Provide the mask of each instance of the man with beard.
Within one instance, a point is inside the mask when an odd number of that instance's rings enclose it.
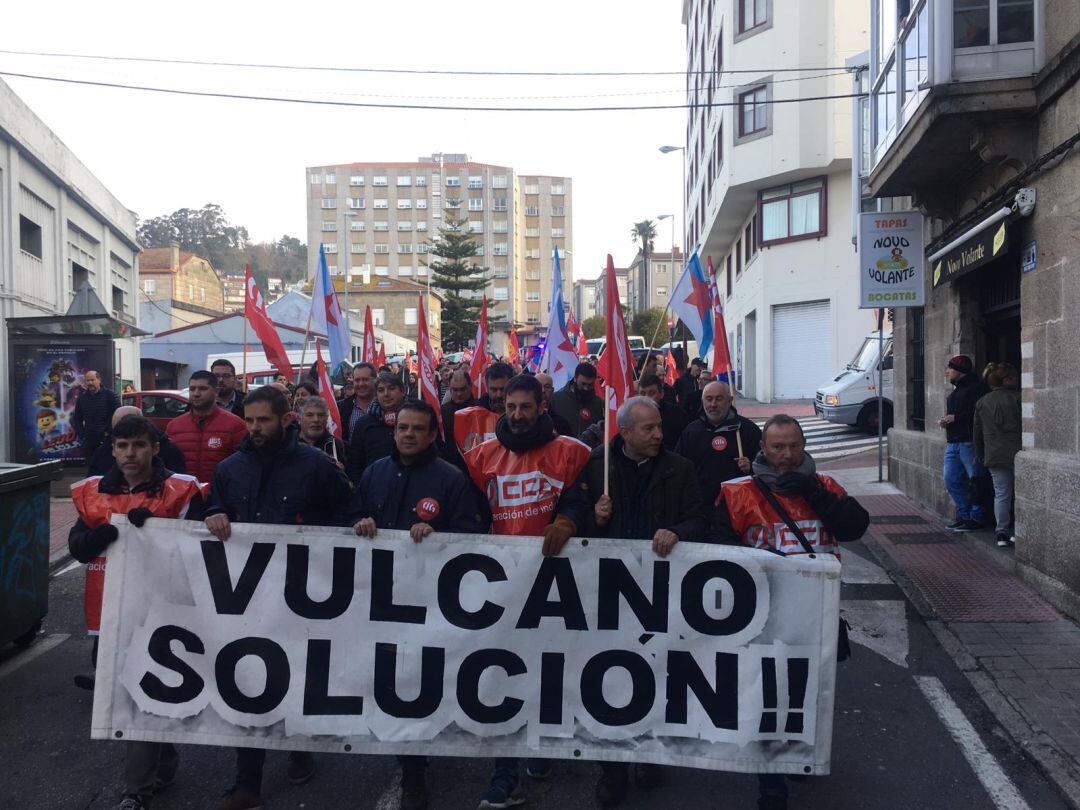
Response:
[[[436,448],[437,420],[435,410],[427,402],[407,401],[399,411],[394,430],[394,448],[390,457],[378,460],[366,469],[353,493],[349,508],[349,522],[360,537],[375,538],[379,529],[408,530],[414,542],[420,542],[432,532],[450,532],[476,534],[486,531],[473,489],[465,475],[458,468],[438,457]],[[428,798],[425,780],[426,756],[398,756],[402,769],[400,810],[425,810]]]
[[[329,414],[329,406],[321,396],[315,394],[306,398],[299,407],[299,437],[300,441],[322,451],[332,459],[341,471],[345,469],[346,451],[344,443],[328,430]]]
[[[405,400],[405,389],[402,377],[381,372],[376,383],[376,402],[367,414],[363,416],[356,422],[352,431],[347,452],[346,467],[350,480],[355,484],[366,467],[378,459],[389,456],[393,445],[393,430],[398,411]]]
[[[858,540],[870,525],[868,512],[830,476],[817,473],[814,461],[805,451],[805,438],[797,419],[778,413],[764,424],[759,452],[752,463],[752,475],[724,482],[714,515],[710,539],[727,544],[751,546],[783,555],[808,553],[840,555],[839,543]],[[784,810],[787,806],[787,787],[783,774],[761,774],[759,778],[759,810]],[[789,523],[800,531],[796,533],[789,528]]]
[[[553,395],[551,403],[551,410],[564,419],[569,426],[572,436],[577,437],[590,426],[604,418],[603,400],[595,394],[595,383],[597,376],[596,368],[588,363],[580,363],[576,368],[572,379],[560,390]]]
[[[216,377],[217,389],[216,396],[218,405],[239,418],[244,419],[243,394],[237,387],[237,381],[234,364],[226,359],[218,359],[211,364],[210,372]]]
[[[214,473],[210,500],[204,523],[212,535],[225,543],[231,535],[231,522],[283,525],[337,526],[351,494],[348,482],[327,455],[299,441],[297,431],[288,429],[293,417],[286,396],[271,384],[257,389],[246,397],[244,403],[247,435],[238,452],[218,464]],[[258,748],[237,748],[237,783],[218,801],[217,810],[255,810],[262,807],[261,784],[266,751]],[[303,784],[311,779],[316,769],[311,753],[294,752],[289,755],[287,776],[292,784]]]
[[[586,516],[585,531],[591,536],[633,539],[649,542],[654,553],[665,558],[679,541],[702,541],[706,526],[702,501],[697,485],[693,464],[664,448],[661,410],[653,398],[637,395],[626,400],[617,412],[618,435],[614,438],[607,454],[602,446],[592,451],[584,475],[587,491],[595,503]],[[628,763],[601,763],[603,774],[595,788],[597,801],[604,807],[622,803],[627,791],[630,771]],[[634,769],[635,783],[648,790],[660,783],[662,774],[658,766],[639,762]],[[608,467],[609,493],[604,495],[605,461]]]
[[[458,369],[451,372],[448,381],[448,398],[441,406],[441,411],[444,439],[442,450],[444,459],[453,464],[461,470],[465,471],[463,456],[454,438],[455,417],[458,412],[476,405],[477,401],[473,395],[472,381],[467,370]]]
[[[761,443],[761,431],[754,422],[738,414],[732,403],[733,398],[726,381],[713,381],[702,390],[702,413],[687,425],[673,451],[690,460],[697,471],[698,481],[704,501],[710,507],[715,504],[722,482],[751,473],[751,456],[755,455]]]
[[[493,534],[521,536],[524,541],[542,537],[541,550],[544,555],[557,555],[584,522],[589,506],[588,496],[579,477],[589,457],[589,448],[578,440],[555,433],[551,419],[543,410],[543,393],[541,383],[531,375],[519,374],[505,385],[505,413],[496,424],[494,437],[464,454],[471,480],[486,497],[491,514]],[[479,808],[505,808],[522,804],[525,800],[520,788],[518,760],[514,758],[499,758],[488,789],[480,800]],[[533,778],[542,779],[550,777],[551,767],[547,760],[529,760],[526,773]],[[506,478],[538,484],[517,490],[508,503],[501,487]]]
[[[459,451],[463,455],[483,442],[495,436],[495,425],[499,418],[505,411],[505,389],[510,379],[514,376],[512,367],[507,363],[498,362],[490,364],[483,374],[488,393],[478,399],[477,405],[457,411],[454,415],[453,437]]]
[[[543,390],[545,411],[551,417],[555,430],[559,435],[576,437],[567,421],[552,410],[552,399],[555,393],[554,382],[551,376],[546,373],[540,372],[535,374],[535,378],[540,382]]]

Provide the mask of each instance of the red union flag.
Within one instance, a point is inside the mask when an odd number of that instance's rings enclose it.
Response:
[[[605,395],[612,425],[616,424],[616,410],[633,394],[634,372],[633,356],[629,344],[618,291],[613,261],[610,253],[607,258],[605,287],[606,348],[598,363],[598,373],[605,379]]]
[[[292,383],[294,379],[292,365],[274,325],[267,313],[263,297],[250,271],[250,266],[245,266],[245,317],[251,325],[262,345],[267,360]]]
[[[470,362],[469,373],[473,381],[474,395],[478,398],[485,394],[486,386],[483,373],[489,364],[487,353],[487,304],[485,295],[482,300],[482,306],[475,340],[476,346]]]
[[[375,364],[377,360],[376,344],[371,307],[366,305],[362,354],[361,360],[364,362]]]
[[[520,349],[516,329],[511,329],[509,339],[508,359],[510,363],[516,364],[520,362]]]
[[[427,320],[424,308],[423,294],[419,295],[417,349],[419,357],[418,385],[422,400],[431,405],[435,412],[441,436],[443,432],[441,413],[441,405],[438,394],[438,384],[434,352],[430,341]]]
[[[713,326],[713,348],[711,370],[715,379],[725,374],[728,378],[729,389],[734,382],[731,378],[732,368],[719,288],[711,257],[707,257]]]
[[[336,438],[343,439],[340,413],[333,395],[333,388],[321,352],[321,344],[316,340],[317,355],[316,366],[317,380],[320,396],[326,401],[329,411],[327,428]]]

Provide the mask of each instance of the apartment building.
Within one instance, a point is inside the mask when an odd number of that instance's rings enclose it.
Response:
[[[645,267],[646,263],[644,253],[639,249],[627,270],[627,288],[629,296],[628,305],[632,314],[653,308],[663,309],[667,306],[672,287],[677,282],[684,258],[681,251],[675,246],[674,251],[660,252],[651,251],[648,257],[648,278],[647,293],[643,295],[641,291],[646,290]]]
[[[812,397],[818,386],[848,362],[874,323],[871,313],[858,310],[856,256],[852,239],[852,104],[847,98],[796,103],[771,103],[794,98],[851,94],[851,77],[841,72],[805,71],[808,66],[836,66],[867,49],[870,13],[866,4],[833,0],[810,3],[684,1],[683,18],[687,33],[687,99],[696,106],[688,112],[685,155],[687,244],[715,263],[739,391],[761,401]]]
[[[573,282],[573,288],[571,304],[574,313],[579,321],[597,314],[594,280],[578,280]]]
[[[882,198],[910,195],[927,218],[925,231],[928,274],[925,307],[897,310],[894,319],[894,426],[889,435],[890,478],[908,495],[945,516],[953,513],[941,476],[946,437],[938,425],[950,389],[944,381],[945,362],[958,352],[972,356],[977,370],[992,361],[1007,361],[1020,368],[1024,447],[1015,459],[1015,557],[1019,573],[1062,611],[1080,617],[1080,553],[1074,540],[1080,529],[1075,503],[1080,502],[1080,423],[1077,406],[1080,383],[1080,263],[1075,246],[1080,162],[1076,152],[1080,103],[1080,3],[1025,0],[911,0],[873,0],[870,55],[867,147],[870,192]]]
[[[471,161],[467,155],[446,153],[423,157],[414,162],[367,162],[307,168],[309,276],[316,270],[319,242],[324,245],[331,273],[343,276],[347,270],[354,280],[366,271],[377,277],[389,277],[427,285],[429,252],[446,217],[463,219],[479,244],[477,262],[488,269],[489,318],[493,324],[546,324],[551,292],[552,250],[559,247],[567,300],[572,283],[571,178],[532,175],[517,176],[513,168]]]
[[[593,295],[595,310],[594,314],[605,315],[606,288],[605,273],[605,267],[596,279],[586,282],[593,285]],[[623,306],[628,306],[630,298],[629,283],[629,270],[625,268],[614,268],[618,293],[620,301]]]

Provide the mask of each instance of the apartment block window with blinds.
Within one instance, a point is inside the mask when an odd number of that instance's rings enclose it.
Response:
[[[759,193],[759,200],[760,246],[767,246],[797,240],[823,237],[827,234],[826,215],[826,178],[820,177],[810,180],[765,190]]]

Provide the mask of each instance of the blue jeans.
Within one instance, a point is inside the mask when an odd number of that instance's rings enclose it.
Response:
[[[951,442],[946,445],[943,469],[943,475],[946,488],[956,507],[957,515],[959,519],[983,523],[984,515],[978,503],[972,502],[969,492],[969,479],[975,478],[982,468],[976,456],[972,442]]]

